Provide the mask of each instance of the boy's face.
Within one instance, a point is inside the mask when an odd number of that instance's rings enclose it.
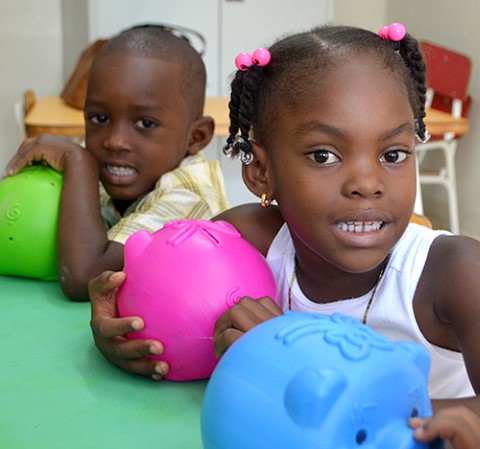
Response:
[[[135,200],[140,196],[153,189],[159,177],[177,167],[188,152],[189,136],[192,121],[187,103],[181,91],[181,67],[177,64],[146,57],[116,54],[102,57],[96,64],[91,74],[85,107],[86,133],[86,148],[95,155],[99,163],[101,181],[112,199],[130,202]]]
[[[308,92],[296,100],[296,105],[279,112],[278,118],[272,126],[276,131],[273,148],[268,148],[268,163],[275,197],[289,226],[297,248],[307,260],[313,257],[348,272],[363,273],[376,267],[386,256],[404,232],[412,212],[416,189],[414,116],[405,91],[397,77],[368,55],[345,60],[314,82]]]

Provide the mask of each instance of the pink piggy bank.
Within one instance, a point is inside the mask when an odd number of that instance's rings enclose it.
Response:
[[[129,338],[155,339],[162,342],[165,348],[164,355],[151,357],[167,361],[170,368],[167,379],[178,381],[186,381],[205,378],[210,376],[218,361],[214,354],[212,338],[215,323],[218,317],[245,295],[257,299],[266,295],[276,300],[276,288],[274,278],[264,257],[229,223],[221,221],[191,220],[172,221],[154,233],[140,231],[132,235],[125,244],[125,267],[126,279],[118,293],[118,310],[120,316],[140,316],[145,322],[145,328],[137,333],[129,334]]]

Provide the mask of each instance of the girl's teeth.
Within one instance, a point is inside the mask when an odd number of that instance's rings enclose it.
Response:
[[[135,173],[135,169],[128,167],[124,167],[108,165],[107,164],[107,168],[110,173],[117,176],[127,176],[131,175]]]
[[[382,222],[377,221],[365,222],[360,222],[354,221],[356,222],[341,222],[336,225],[343,231],[348,232],[358,233],[367,232],[372,232],[377,231],[382,227]]]

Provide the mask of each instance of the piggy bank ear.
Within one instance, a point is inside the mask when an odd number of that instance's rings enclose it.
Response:
[[[307,367],[296,374],[290,381],[285,392],[284,403],[287,412],[294,421],[299,425],[305,427],[319,427],[337,399],[343,392],[347,384],[347,380],[344,374],[338,369]]]
[[[150,243],[153,238],[152,234],[144,230],[136,232],[129,237],[125,244],[124,251],[125,269],[131,263],[132,263],[142,254],[145,249]]]
[[[430,355],[426,348],[425,348],[419,344],[410,342],[397,342],[398,346],[410,357],[419,369],[423,374],[426,379],[428,378],[430,369],[430,365],[431,361],[430,359]]]

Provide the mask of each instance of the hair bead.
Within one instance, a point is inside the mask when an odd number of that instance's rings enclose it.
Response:
[[[246,71],[253,64],[253,60],[251,55],[249,53],[243,52],[237,55],[235,59],[235,64],[238,69],[242,71]]]
[[[271,58],[271,55],[268,49],[264,48],[257,48],[253,53],[253,63],[261,67],[266,65],[270,62]]]
[[[405,37],[406,33],[406,29],[404,25],[400,23],[396,22],[391,24],[388,28],[388,38],[391,40],[396,42],[400,41]]]
[[[242,71],[246,71],[247,70],[254,65],[261,67],[267,65],[270,61],[271,55],[268,49],[264,48],[259,48],[254,51],[252,56],[248,53],[244,52],[238,54],[235,59],[235,64],[238,69]]]
[[[378,32],[378,34],[381,38],[395,42],[401,41],[406,35],[406,29],[404,25],[398,22],[395,22],[390,25],[382,27]]]

